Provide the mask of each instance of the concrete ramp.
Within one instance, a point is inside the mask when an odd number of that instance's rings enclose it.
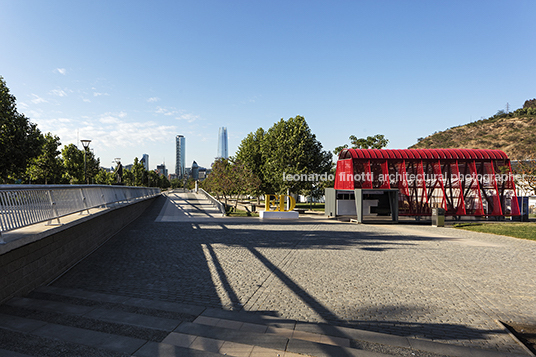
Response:
[[[224,218],[219,210],[213,207],[210,201],[206,199],[203,195],[187,192],[185,193],[171,193],[167,196],[167,200],[162,209],[155,222],[190,222],[200,220],[212,220]]]

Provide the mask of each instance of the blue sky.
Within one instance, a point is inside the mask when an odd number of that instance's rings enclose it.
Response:
[[[105,0],[56,1],[0,0],[0,72],[17,101],[18,110],[30,118],[43,131],[59,135],[63,144],[76,143],[77,139],[92,139],[91,145],[103,166],[111,166],[114,158],[120,157],[125,165],[145,153],[150,155],[150,169],[164,161],[172,172],[175,166],[175,136],[180,133],[186,137],[186,166],[194,160],[208,168],[216,155],[218,127],[227,126],[229,134],[229,152],[234,153],[243,137],[260,127],[267,129],[280,119],[302,115],[327,151],[348,142],[348,135],[362,137],[383,133],[390,141],[389,148],[406,148],[429,134],[495,114],[509,103],[510,109],[520,108],[525,100],[536,97],[535,65],[536,61],[536,2],[532,1],[248,1],[125,1]]]

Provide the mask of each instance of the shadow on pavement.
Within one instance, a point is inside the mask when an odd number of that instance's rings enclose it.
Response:
[[[342,224],[315,220],[299,222],[300,230],[295,230],[296,222],[260,222],[254,219],[243,221],[221,219],[216,221],[196,222],[154,222],[167,199],[161,196],[142,216],[55,282],[54,286],[80,289],[111,294],[199,305],[240,311],[244,302],[239,299],[250,296],[262,285],[244,286],[244,291],[235,291],[226,273],[226,266],[240,263],[240,256],[235,262],[220,261],[213,247],[243,247],[255,257],[262,267],[274,275],[309,307],[332,324],[405,336],[417,336],[452,339],[485,339],[488,333],[498,333],[503,331],[482,331],[459,325],[427,323],[410,323],[398,321],[394,315],[390,321],[358,320],[348,321],[338,319],[336,315],[287,275],[267,256],[259,250],[263,248],[282,249],[361,249],[380,254],[388,250],[399,249],[416,249],[417,242],[437,239],[419,236],[376,235],[364,232],[341,232],[333,230],[316,230],[318,226]],[[209,265],[211,260],[221,286],[230,301],[230,306],[223,303]],[[389,315],[391,307],[385,306],[383,313]],[[234,227],[243,226],[244,222],[250,227],[246,229]],[[327,333],[329,325],[318,324],[325,327]]]

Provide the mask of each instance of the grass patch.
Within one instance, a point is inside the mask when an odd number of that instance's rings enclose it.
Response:
[[[249,212],[244,210],[236,209],[235,211],[235,208],[231,206],[228,206],[227,210],[226,215],[230,217],[259,217],[259,214],[256,212]]]
[[[508,222],[502,222],[500,223],[459,223],[454,225],[455,228],[464,229],[466,230],[508,236],[518,238],[536,240],[536,223]]]
[[[323,203],[296,203],[295,209],[296,208],[309,210],[312,208],[313,211],[322,211],[322,213],[325,209],[325,204]]]

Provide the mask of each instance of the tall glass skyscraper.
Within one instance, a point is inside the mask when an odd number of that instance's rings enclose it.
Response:
[[[229,155],[228,154],[228,141],[227,128],[225,127],[221,127],[219,128],[218,141],[217,158],[221,158],[228,159]]]
[[[182,135],[177,135],[176,138],[176,164],[175,173],[178,177],[179,178],[184,178],[185,172],[185,137]]]
[[[144,166],[147,171],[149,171],[149,155],[147,154],[143,154],[142,159],[140,160],[141,162]]]

